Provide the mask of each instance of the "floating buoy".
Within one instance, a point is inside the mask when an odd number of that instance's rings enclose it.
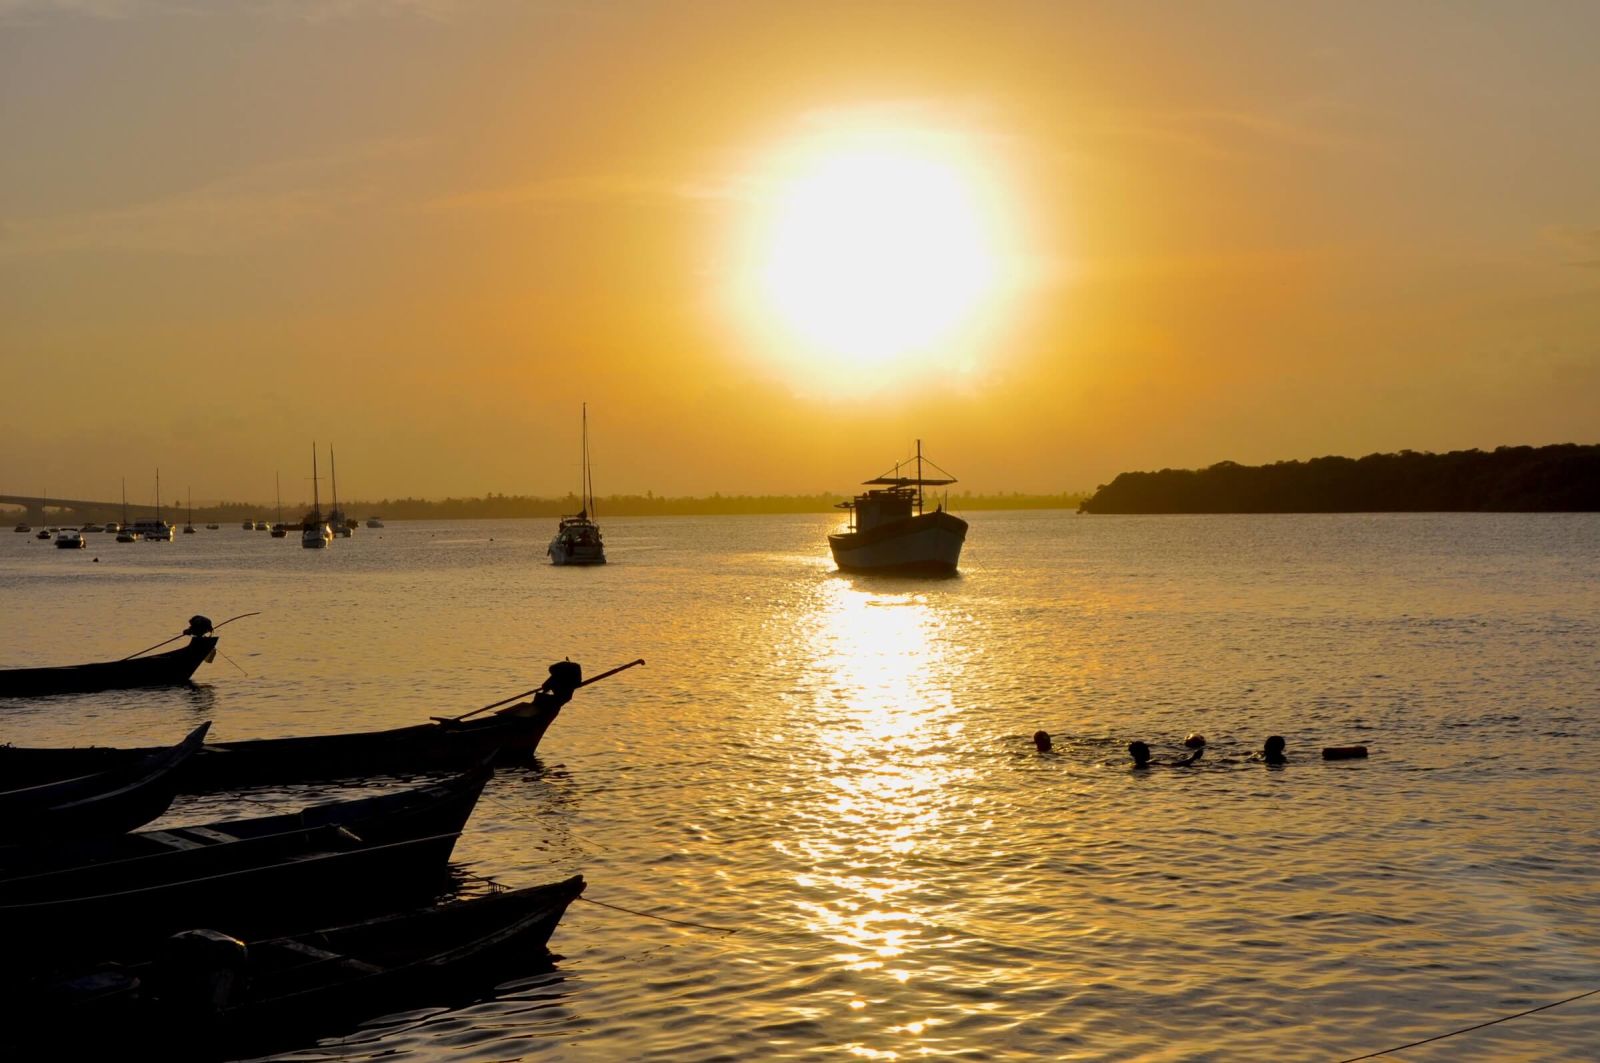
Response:
[[[1324,760],[1363,759],[1368,757],[1368,748],[1364,745],[1352,745],[1350,746],[1332,746],[1323,748],[1322,755]]]
[[[1183,744],[1186,748],[1193,749],[1197,749],[1206,746],[1206,739],[1203,734],[1195,733],[1191,733],[1185,739]]]

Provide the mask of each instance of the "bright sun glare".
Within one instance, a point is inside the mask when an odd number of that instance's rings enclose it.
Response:
[[[763,348],[810,371],[813,382],[847,375],[850,383],[883,383],[914,359],[922,367],[957,371],[971,366],[975,336],[1005,285],[1008,236],[995,177],[983,169],[981,153],[968,136],[910,128],[856,128],[830,130],[793,141],[772,156],[759,183],[758,213],[745,237],[750,243],[742,263],[746,284],[745,313],[757,323]]]

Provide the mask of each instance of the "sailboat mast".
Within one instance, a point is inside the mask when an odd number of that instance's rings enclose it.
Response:
[[[920,437],[916,442],[917,470],[917,511],[920,516],[924,511],[923,488],[923,477],[921,441]]]
[[[586,402],[582,406],[582,445],[583,485],[585,497],[584,507],[592,520],[595,516],[592,485],[587,438],[587,421]]]
[[[278,523],[282,524],[281,507],[281,476],[279,472],[275,470],[275,494],[277,510]]]
[[[318,489],[317,470],[316,444],[313,442],[313,474],[314,498],[313,519],[320,523],[322,519],[320,512],[320,501]]]
[[[330,470],[332,479],[333,505],[332,515],[337,515],[339,511],[337,496],[337,490],[336,467],[333,447],[330,443]]]

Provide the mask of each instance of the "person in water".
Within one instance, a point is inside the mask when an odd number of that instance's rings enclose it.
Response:
[[[1185,741],[1185,745],[1193,751],[1189,755],[1170,762],[1163,762],[1153,765],[1150,760],[1150,749],[1145,742],[1137,740],[1129,743],[1128,751],[1133,761],[1133,769],[1147,769],[1152,766],[1183,767],[1191,766],[1204,754],[1205,740],[1202,735],[1192,734]]]
[[[1038,730],[1033,734],[1033,739],[1037,752],[1042,753],[1047,753],[1052,752],[1053,746],[1052,739],[1048,732],[1042,730]]]
[[[1282,736],[1274,735],[1266,739],[1262,750],[1252,755],[1252,759],[1271,765],[1281,765],[1287,763],[1285,752],[1285,740]]]

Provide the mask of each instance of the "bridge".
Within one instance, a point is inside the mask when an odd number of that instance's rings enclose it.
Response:
[[[24,510],[23,521],[32,524],[80,524],[90,521],[119,520],[123,507],[121,501],[109,502],[75,499],[64,499],[5,494],[0,494],[0,505],[22,506]],[[129,504],[127,510],[130,520],[155,516],[155,506],[140,506]],[[165,511],[170,515],[177,512],[177,507],[167,506]]]

